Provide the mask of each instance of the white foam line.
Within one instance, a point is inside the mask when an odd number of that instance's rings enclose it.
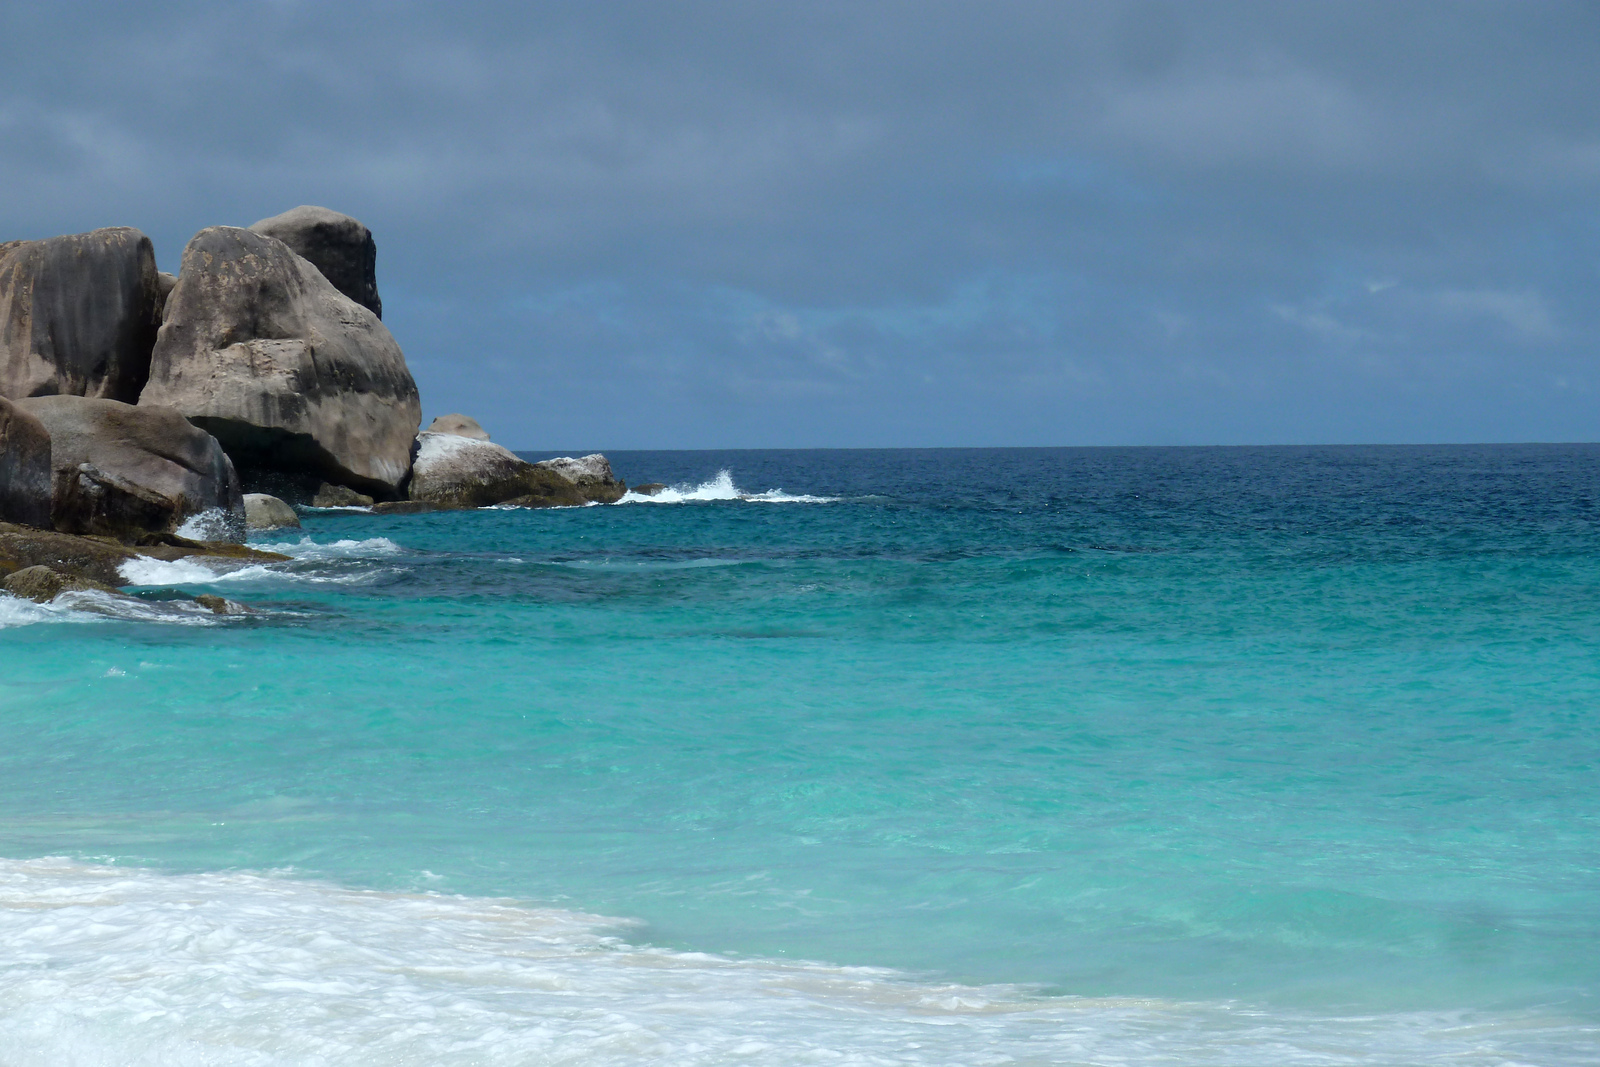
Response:
[[[755,494],[744,493],[737,488],[729,470],[723,469],[714,478],[693,486],[687,485],[669,486],[652,495],[639,494],[630,490],[616,503],[641,503],[672,504],[705,501],[740,501],[756,503],[832,503],[838,498],[807,495],[786,494],[779,488]]]
[[[632,945],[620,936],[626,924],[583,913],[484,898],[357,891],[294,878],[242,873],[170,875],[49,859],[0,862],[0,1062],[10,1067],[93,1065],[451,1065],[577,1064],[586,1065],[911,1065],[1180,1063],[1202,1067],[1266,1067],[1377,1063],[1471,1067],[1537,1062],[1547,1067],[1582,1061],[1596,1028],[1538,1013],[1324,1016],[1130,998],[1041,998],[1015,985],[974,987],[922,981],[886,970],[771,959],[739,959]]]

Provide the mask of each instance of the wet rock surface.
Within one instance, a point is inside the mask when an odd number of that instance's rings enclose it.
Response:
[[[172,409],[131,405],[116,401],[63,395],[30,398],[16,402],[16,406],[39,421],[49,434],[52,472],[51,527],[65,533],[105,535],[133,543],[148,534],[172,534],[194,517],[213,511],[217,520],[213,527],[232,540],[243,539],[243,499],[233,466],[217,441]]]
[[[51,448],[49,432],[37,418],[8,401],[0,398],[0,520],[42,527],[50,527],[52,492]]]
[[[118,227],[72,235],[0,245],[0,395],[11,398],[63,394],[136,402],[147,379],[162,308],[161,285],[150,240],[137,229]]]

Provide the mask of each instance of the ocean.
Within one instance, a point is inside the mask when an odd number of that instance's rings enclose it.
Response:
[[[0,597],[0,1065],[988,1065],[1560,1065],[1600,1063],[1600,445],[1526,446],[612,452],[618,476],[672,484],[663,495],[586,508],[381,515],[308,510],[304,528],[252,538],[294,560],[269,566],[155,562],[135,568],[136,604],[80,592],[46,607]],[[206,590],[250,605],[255,615],[218,618],[179,598]]]

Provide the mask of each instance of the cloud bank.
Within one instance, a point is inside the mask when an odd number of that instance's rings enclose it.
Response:
[[[356,214],[377,234],[386,313],[415,370],[429,412],[468,411],[514,448],[1596,440],[1595,294],[1600,278],[1600,11],[1584,3],[940,3],[323,4],[280,2],[20,6],[0,15],[0,240],[131,223],[151,234],[166,268],[202,225],[247,223],[305,201]]]

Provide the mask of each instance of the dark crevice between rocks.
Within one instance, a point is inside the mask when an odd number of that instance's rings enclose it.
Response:
[[[193,416],[189,421],[216,438],[235,466],[245,493],[266,493],[301,507],[310,502],[323,482],[346,486],[380,501],[402,499],[404,495],[382,482],[355,474],[342,466],[310,435],[273,428],[264,428],[225,418]]]

